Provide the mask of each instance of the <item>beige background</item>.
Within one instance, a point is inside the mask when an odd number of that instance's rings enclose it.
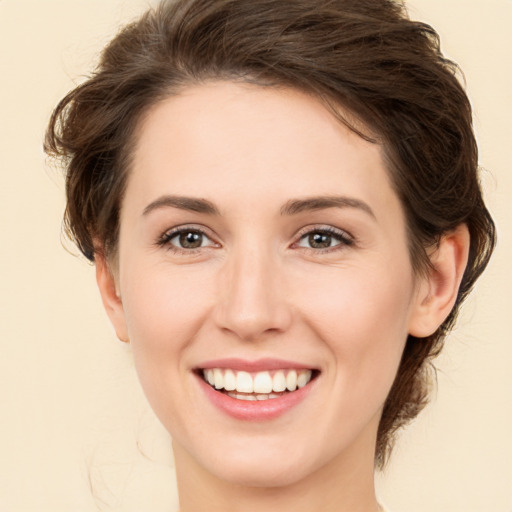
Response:
[[[176,503],[169,441],[141,396],[131,362],[129,348],[117,342],[103,312],[93,278],[93,267],[66,253],[60,244],[60,219],[63,208],[63,184],[59,171],[46,164],[41,145],[45,124],[54,104],[91,69],[98,51],[121,23],[139,13],[148,2],[141,0],[0,0],[0,224],[1,228],[0,303],[0,510],[45,512],[110,510],[117,511],[173,511]],[[433,405],[403,434],[388,472],[379,479],[380,494],[395,512],[512,512],[512,310],[511,306],[512,216],[511,128],[512,102],[512,0],[409,0],[412,16],[431,23],[440,31],[445,52],[463,66],[474,108],[487,200],[498,224],[500,241],[494,260],[469,303],[439,362],[439,390]]]

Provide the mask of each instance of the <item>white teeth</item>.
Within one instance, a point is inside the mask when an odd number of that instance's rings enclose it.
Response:
[[[236,377],[233,371],[231,370],[226,370],[226,371],[224,375],[224,389],[228,391],[232,391],[236,389]]]
[[[285,391],[294,391],[298,388],[301,388],[308,384],[312,377],[312,370],[277,370],[272,377],[269,371],[264,371],[253,374],[243,371],[237,371],[230,369],[213,368],[203,370],[203,376],[205,381],[218,390],[226,390],[230,396],[244,400],[265,400],[279,397]]]
[[[286,390],[286,378],[284,372],[280,370],[276,372],[273,378],[273,382],[272,385],[273,391],[278,392],[282,392]]]
[[[247,395],[232,392],[228,392],[228,396],[241,400],[250,401],[254,401],[258,400],[258,399],[256,395],[246,394]]]
[[[287,386],[286,386],[289,391],[295,391],[297,386],[297,373],[294,369],[288,373],[286,380]]]
[[[282,395],[271,393],[270,394],[266,394],[256,395],[258,401],[259,400],[264,400],[277,398]]]
[[[224,387],[224,383],[223,374],[221,370],[217,368],[215,369],[214,370],[214,385],[216,389],[221,389]]]
[[[254,389],[253,389],[255,393],[267,394],[273,391],[273,380],[268,372],[260,372],[255,375],[254,381]]]
[[[251,393],[254,391],[253,384],[253,380],[250,374],[243,371],[237,372],[236,381],[236,391],[246,393]]]
[[[300,372],[297,378],[297,384],[298,388],[302,388],[303,387],[311,380],[311,376],[312,372],[310,370],[306,370],[308,371]]]

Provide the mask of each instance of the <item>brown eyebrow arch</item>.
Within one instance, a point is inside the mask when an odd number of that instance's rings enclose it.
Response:
[[[143,212],[143,215],[147,215],[151,212],[157,209],[167,207],[171,207],[194,212],[212,215],[220,215],[220,213],[216,206],[211,202],[205,199],[199,198],[193,198],[182,196],[165,195],[160,197],[146,206]]]
[[[363,211],[376,220],[376,217],[373,211],[368,204],[358,199],[344,196],[316,196],[302,199],[296,199],[288,201],[281,209],[281,215],[293,215],[307,211],[312,211],[316,210],[336,207],[337,208],[355,208]]]
[[[302,199],[296,199],[290,200],[284,204],[280,211],[282,216],[286,216],[298,214],[304,212],[336,207],[337,208],[354,208],[359,209],[370,215],[372,218],[376,219],[375,215],[368,204],[358,199],[344,196],[315,196]],[[220,211],[211,201],[200,198],[194,198],[183,196],[165,195],[160,197],[146,206],[143,212],[144,216],[155,210],[160,208],[171,207],[203,214],[212,215],[220,215]]]

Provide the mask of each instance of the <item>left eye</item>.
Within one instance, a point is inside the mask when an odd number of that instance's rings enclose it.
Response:
[[[333,233],[329,231],[319,230],[315,230],[303,235],[297,245],[300,247],[304,247],[314,249],[326,249],[341,245],[350,245],[351,241],[347,236],[340,233]]]

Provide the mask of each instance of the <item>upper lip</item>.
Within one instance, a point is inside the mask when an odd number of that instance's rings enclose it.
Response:
[[[269,370],[290,369],[295,369],[297,370],[306,369],[310,370],[315,369],[310,365],[294,361],[274,358],[263,358],[256,360],[248,360],[237,358],[224,358],[222,359],[210,360],[198,365],[197,369],[223,368],[241,371],[252,372],[257,372]]]

